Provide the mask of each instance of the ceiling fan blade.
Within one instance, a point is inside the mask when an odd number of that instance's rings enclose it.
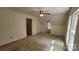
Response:
[[[38,11],[32,11],[32,13],[35,13],[40,14],[40,12]]]
[[[34,12],[40,12],[38,11],[31,11]]]
[[[52,15],[49,13],[45,13],[43,14]]]

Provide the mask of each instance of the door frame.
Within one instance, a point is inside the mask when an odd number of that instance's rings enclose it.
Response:
[[[32,35],[32,20],[31,18],[26,18],[26,33],[27,37]],[[28,27],[27,23],[28,25],[27,20],[27,19],[30,20],[31,20],[31,34],[29,35],[28,36],[28,32],[27,25]]]

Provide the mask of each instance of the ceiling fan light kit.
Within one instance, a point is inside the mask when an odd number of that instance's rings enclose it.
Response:
[[[44,15],[45,14],[40,14],[40,17],[43,17]]]

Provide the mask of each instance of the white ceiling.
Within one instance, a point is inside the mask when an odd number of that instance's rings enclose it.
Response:
[[[70,7],[5,7],[12,10],[18,11],[23,13],[25,13],[30,15],[32,15],[37,17],[40,17],[41,19],[44,19],[46,22],[48,21],[48,18],[49,20],[52,19],[52,16],[57,14],[58,15],[58,14],[62,14],[64,15],[67,14],[70,8]],[[35,11],[35,10],[40,10],[40,9],[47,10],[48,12],[52,14],[48,16],[48,15],[44,15],[44,17],[41,18],[38,13],[32,12],[32,11]],[[47,21],[46,21],[47,20]]]
[[[50,15],[60,14],[67,13],[69,11],[69,7],[8,7],[8,9],[15,10],[20,12],[27,13],[33,15],[39,15],[36,13],[31,12],[33,11],[43,9],[48,11],[48,12],[52,14]]]

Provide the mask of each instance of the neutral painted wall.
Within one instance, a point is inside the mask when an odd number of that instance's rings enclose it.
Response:
[[[42,31],[41,26],[43,24],[40,24],[39,20],[40,19],[33,16],[27,15],[23,13],[18,12],[6,9],[1,9],[0,12],[0,45],[3,45],[14,41],[22,38],[27,37],[26,30],[26,19],[27,17],[32,19],[32,34],[34,35]],[[13,37],[13,38],[12,39],[12,37]]]
[[[51,25],[51,34],[63,36],[65,35],[65,31],[66,23],[66,18],[67,16],[63,14],[57,14],[59,15],[54,15],[52,16]]]
[[[39,33],[43,31],[42,26],[42,25],[38,19],[36,18],[32,18],[32,35],[38,34]]]
[[[43,17],[41,19],[40,17],[41,28],[42,28],[42,32],[47,32],[48,28],[47,18]]]
[[[44,21],[42,26],[42,30],[44,31],[41,32],[47,32],[48,28],[48,23]]]
[[[0,11],[0,45],[2,45],[16,40],[19,39],[26,37],[26,32],[25,25],[26,27],[25,21],[26,17],[25,19],[26,15],[25,14],[19,13],[12,11],[4,9]],[[11,35],[13,37],[11,40]]]

